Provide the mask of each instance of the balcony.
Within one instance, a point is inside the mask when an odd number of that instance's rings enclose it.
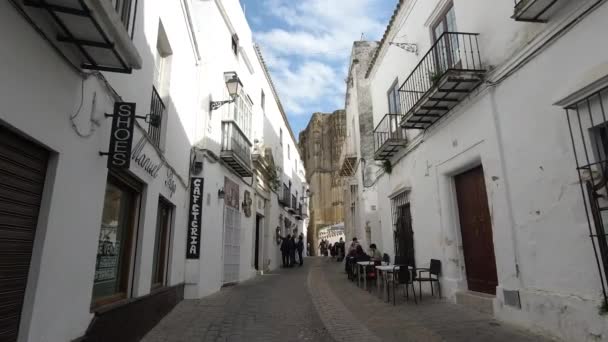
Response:
[[[342,177],[352,177],[356,172],[358,165],[359,160],[357,154],[354,150],[354,148],[347,138],[344,142],[341,153],[339,162],[340,168],[339,175]]]
[[[287,185],[283,184],[283,188],[282,192],[280,192],[278,197],[279,203],[280,204],[284,207],[289,207],[291,198],[290,191],[289,187]]]
[[[405,114],[401,122],[402,128],[424,130],[431,126],[445,115],[455,106],[459,103],[482,82],[485,70],[481,62],[481,58],[478,46],[478,34],[470,33],[445,32],[440,36],[399,89],[402,109]]]
[[[398,114],[386,114],[374,130],[374,160],[388,160],[407,144],[405,129],[399,125],[404,115]]]
[[[543,23],[548,21],[549,15],[549,9],[555,5],[559,0],[515,0],[514,15],[511,17],[517,21],[530,22],[539,22]]]
[[[252,145],[248,139],[235,122],[231,121],[222,121],[222,142],[220,158],[234,170],[240,177],[252,177],[251,149]]]
[[[137,8],[137,1],[129,0],[57,0],[53,1],[45,0],[24,0],[15,2],[21,12],[40,34],[46,38],[72,63],[83,69],[88,69],[124,73],[131,73],[132,69],[141,69],[142,60],[132,41]]]

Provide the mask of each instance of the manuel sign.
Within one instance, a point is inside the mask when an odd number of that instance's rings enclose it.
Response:
[[[186,259],[199,259],[200,253],[201,229],[201,213],[202,195],[204,179],[202,178],[192,178],[190,186],[190,196],[189,219],[187,238],[187,250]]]
[[[136,117],[135,115],[136,103],[116,102],[114,106],[114,111],[112,115],[113,119],[112,121],[110,141],[108,154],[108,168],[113,169],[128,169],[130,165],[131,147],[132,147],[133,133]]]

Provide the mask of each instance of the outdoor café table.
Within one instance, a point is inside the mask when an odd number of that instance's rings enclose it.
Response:
[[[384,281],[384,287],[387,293],[387,301],[391,300],[390,299],[390,293],[388,290],[388,276],[394,272],[392,271],[398,271],[400,270],[400,266],[392,265],[383,265],[381,266],[377,266],[375,267],[378,273],[379,273],[376,278],[376,286],[377,284],[378,293],[380,293],[380,285],[378,281],[381,276],[383,277]],[[410,273],[415,269],[411,266],[408,266]]]
[[[364,282],[364,288],[367,289],[367,285],[366,268],[368,266],[374,266],[374,262],[372,261],[363,261],[361,262],[357,262],[358,267],[357,270],[357,282],[358,286],[360,286],[360,282],[361,276],[363,276]],[[363,269],[363,272],[361,272],[361,269]]]

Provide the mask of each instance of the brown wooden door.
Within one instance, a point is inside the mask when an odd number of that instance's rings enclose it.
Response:
[[[0,126],[0,341],[16,341],[17,337],[35,235],[43,189],[48,159],[48,152],[35,144],[15,134]]]
[[[495,294],[496,288],[498,284],[493,239],[492,227],[488,204],[483,170],[480,166],[459,175],[455,177],[456,189],[466,270],[469,290],[491,294]]]

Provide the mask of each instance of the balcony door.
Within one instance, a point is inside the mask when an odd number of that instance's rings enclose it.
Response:
[[[454,35],[441,36],[446,32],[457,32],[456,19],[453,3],[451,4],[436,21],[432,27],[432,38],[436,45],[435,50],[436,65],[437,67],[436,74],[442,74],[451,68],[455,67],[459,64],[460,60],[459,54],[457,53],[459,45],[458,37]]]

